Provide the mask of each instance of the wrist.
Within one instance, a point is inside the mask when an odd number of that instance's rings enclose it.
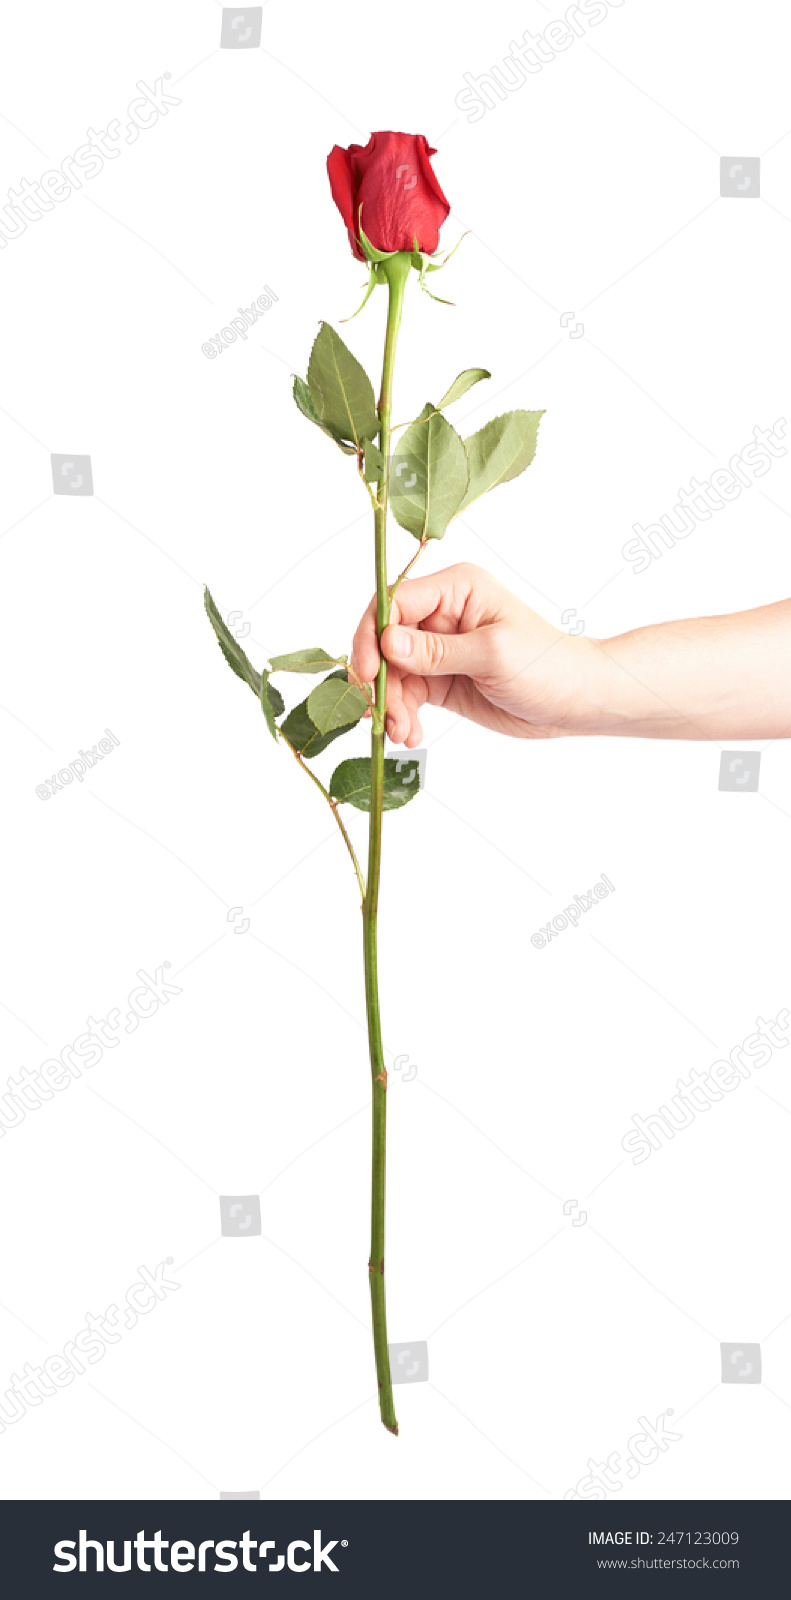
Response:
[[[573,689],[564,726],[569,734],[594,736],[679,737],[678,726],[683,717],[663,700],[662,695],[646,681],[646,663],[641,660],[640,629],[632,633],[599,639],[581,638],[567,641],[573,646]]]
[[[567,736],[597,735],[611,730],[608,725],[614,718],[620,722],[621,713],[615,702],[616,684],[613,677],[613,662],[607,658],[603,646],[609,650],[611,642],[581,637],[561,636],[557,638],[553,652],[557,651],[552,669],[554,678],[552,700],[554,704],[548,712],[548,718]]]
[[[693,664],[688,658],[683,625],[666,624],[649,626],[609,638],[588,640],[587,683],[580,732],[609,736],[680,739],[715,738],[716,706],[708,704],[705,688],[696,678]],[[697,693],[690,698],[690,685],[697,682]]]

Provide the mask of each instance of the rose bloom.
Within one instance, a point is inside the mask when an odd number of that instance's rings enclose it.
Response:
[[[366,259],[358,238],[360,207],[362,203],[362,227],[369,242],[381,252],[414,251],[416,238],[420,250],[431,255],[437,250],[440,229],[451,208],[433,172],[430,159],[436,152],[423,136],[390,131],[372,132],[367,146],[352,145],[346,149],[336,145],[328,157],[327,166],[333,198],[344,220],[354,256],[361,261]]]

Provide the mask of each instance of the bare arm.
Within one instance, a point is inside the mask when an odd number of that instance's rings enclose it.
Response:
[[[656,624],[603,640],[570,637],[533,612],[483,569],[464,563],[432,576],[402,583],[394,599],[391,623],[381,641],[389,664],[387,722],[390,740],[414,749],[421,741],[420,711],[425,703],[437,704],[495,730],[522,738],[598,735],[718,741],[779,738],[791,736],[791,599],[735,614]],[[354,639],[353,665],[363,680],[372,681],[379,663],[373,612],[369,606]]]
[[[749,611],[652,625],[604,641],[592,641],[601,658],[601,696],[594,727],[588,731],[645,737],[714,740],[780,738],[791,734],[791,600],[784,600]]]

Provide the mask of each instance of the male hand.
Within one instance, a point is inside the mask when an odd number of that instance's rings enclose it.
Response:
[[[382,649],[388,664],[386,729],[391,742],[415,749],[424,738],[419,715],[424,704],[439,705],[493,730],[522,738],[548,738],[583,730],[575,725],[585,696],[580,693],[591,648],[587,641],[564,634],[526,606],[484,569],[463,562],[431,576],[403,581],[392,599],[391,622],[382,634]],[[364,682],[374,682],[379,666],[375,597],[362,619],[354,638],[352,668]]]

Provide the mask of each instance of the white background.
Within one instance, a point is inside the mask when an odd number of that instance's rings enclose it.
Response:
[[[791,219],[787,9],[781,4],[629,0],[475,123],[455,103],[465,72],[486,73],[524,33],[564,14],[535,0],[470,9],[411,3],[358,17],[323,4],[266,4],[260,50],[221,50],[218,5],[141,0],[129,10],[78,1],[7,9],[2,54],[2,192],[59,164],[164,72],[181,103],[0,253],[4,331],[1,399],[4,812],[3,1080],[60,1052],[95,1018],[121,1007],[120,1046],[0,1139],[3,1233],[0,1393],[27,1362],[39,1363],[168,1256],[180,1285],[83,1376],[0,1434],[1,1491],[8,1497],[201,1497],[259,1488],[265,1497],[559,1497],[671,1407],[679,1439],[613,1497],[785,1496],[791,1376],[791,1287],[787,1273],[789,1051],[638,1166],[620,1146],[633,1117],[668,1101],[680,1076],[708,1066],[791,1000],[788,929],[791,751],[780,741],[764,750],[759,794],[720,794],[716,745],[601,739],[514,743],[428,712],[426,793],[386,823],[381,918],[382,1002],[388,1062],[406,1054],[417,1076],[390,1073],[388,1305],[392,1341],[429,1340],[429,1382],[396,1388],[400,1439],[379,1426],[368,1318],[368,1082],[357,893],[346,855],[322,799],[267,737],[253,699],[223,664],[202,609],[201,584],[248,622],[251,658],[315,643],[342,652],[372,588],[371,515],[349,462],[299,416],[289,394],[322,318],[340,325],[362,293],[324,172],[327,151],[387,127],[427,133],[452,210],[442,242],[472,230],[438,285],[455,310],[409,290],[395,384],[398,417],[412,416],[466,365],[494,373],[453,412],[464,433],[511,405],[547,409],[529,474],[479,504],[424,559],[424,571],[463,558],[485,565],[554,623],[572,606],[595,637],[650,622],[759,605],[788,595],[791,485],[787,460],[638,577],[621,557],[633,525],[667,513],[694,473],[704,479],[788,409]],[[163,964],[184,992],[127,1036],[122,1025],[137,972]],[[529,937],[605,871],[617,891],[541,952]],[[35,788],[110,728],[121,743],[102,764],[43,804]],[[279,298],[248,338],[209,361],[201,346],[268,285]],[[760,201],[719,199],[719,157],[762,154]],[[721,1386],[719,1341],[762,1341],[763,1383]],[[261,1192],[262,1237],[219,1238],[219,1196]],[[378,293],[343,334],[377,381],[385,295]],[[49,452],[91,454],[95,497],[53,496]],[[393,572],[413,547],[393,525]],[[359,729],[343,753],[365,753]]]

